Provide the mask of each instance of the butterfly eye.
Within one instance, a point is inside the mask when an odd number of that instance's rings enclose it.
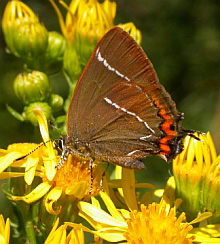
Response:
[[[58,140],[58,148],[61,150],[63,150],[64,146],[64,140],[62,138]]]

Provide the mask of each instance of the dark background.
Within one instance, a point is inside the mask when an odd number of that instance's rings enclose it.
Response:
[[[121,0],[117,1],[117,12],[115,21],[115,25],[120,23],[133,22],[142,33],[142,46],[152,62],[158,74],[160,81],[171,95],[176,104],[179,111],[184,112],[185,116],[183,123],[184,128],[206,132],[211,130],[218,152],[220,152],[220,100],[219,98],[220,92],[220,0],[196,0],[192,1],[178,0],[154,0],[150,1],[138,0],[134,1],[130,0]],[[6,109],[6,104],[8,104],[17,110],[21,112],[23,108],[22,104],[16,98],[13,91],[13,81],[17,74],[22,71],[22,62],[12,55],[7,54],[4,49],[5,45],[1,31],[0,36],[0,58],[1,62],[0,69],[0,148],[6,148],[8,144],[16,142],[40,142],[39,130],[31,125],[19,122],[8,113]],[[169,175],[169,166],[163,161],[158,160],[158,158],[150,158],[146,160],[147,170],[138,174],[140,181],[149,182],[155,181],[156,186],[163,187]],[[59,26],[56,14],[48,1],[44,0],[33,0],[31,1],[24,1],[39,17],[49,31],[59,31]],[[67,97],[67,87],[66,82],[62,74],[50,75],[50,79],[53,89],[53,93],[57,93],[64,97]],[[0,5],[0,18],[2,18],[4,8],[7,1],[1,0]]]

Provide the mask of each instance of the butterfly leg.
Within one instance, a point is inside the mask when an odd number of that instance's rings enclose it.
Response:
[[[64,164],[67,159],[69,154],[70,154],[70,150],[68,148],[64,148],[60,157],[60,159],[56,167],[58,169],[60,169]]]
[[[94,160],[91,158],[89,163],[90,173],[90,188],[89,195],[91,196],[92,195],[93,181],[93,171],[92,173],[93,168],[93,164]]]

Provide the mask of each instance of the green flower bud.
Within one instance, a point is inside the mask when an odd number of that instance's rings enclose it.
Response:
[[[64,59],[63,66],[64,70],[67,74],[72,82],[77,81],[82,71],[81,64],[80,66],[79,58],[76,51],[75,46],[76,45],[70,43],[70,42],[66,44],[68,45],[67,46],[64,55]]]
[[[26,5],[20,1],[10,1],[7,5],[5,9],[2,24],[3,31],[5,38],[6,43],[9,49],[15,56],[23,58],[26,60],[41,59],[46,50],[48,42],[48,33],[46,29],[39,21],[39,20],[32,10]]]
[[[61,110],[63,106],[63,102],[64,102],[62,97],[57,94],[52,94],[49,99],[49,102],[48,102],[51,107],[53,111],[53,112],[57,112]]]
[[[44,54],[46,51],[48,43],[48,33],[46,29],[42,24],[38,23],[28,23],[24,22],[17,26],[17,27],[13,33],[11,41],[8,46],[12,51],[12,47],[9,46],[13,44],[13,50],[17,51],[14,53],[16,56],[24,58],[26,60],[30,60],[41,59]]]
[[[56,32],[48,32],[48,44],[46,52],[45,62],[47,63],[51,63],[63,60],[64,53],[66,46],[66,41],[65,39],[60,33]]]
[[[32,103],[25,107],[22,115],[23,115],[24,120],[29,121],[35,126],[39,125],[38,124],[37,118],[33,112],[34,109],[37,109],[42,111],[45,115],[47,119],[50,119],[52,114],[52,110],[50,106],[46,103],[36,102],[38,103]]]
[[[38,71],[33,71],[30,73],[24,73],[20,74],[15,78],[14,85],[14,91],[19,100],[20,100],[25,104],[27,104],[35,102],[40,102],[44,101],[50,96],[51,92],[51,87],[48,78],[46,74]]]

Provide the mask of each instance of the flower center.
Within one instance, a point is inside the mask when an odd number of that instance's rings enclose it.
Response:
[[[85,195],[91,194],[90,193],[90,188],[92,185],[92,195],[97,195],[100,190],[100,183],[102,179],[102,173],[100,169],[97,164],[93,164],[93,169],[91,174],[89,165],[90,159],[86,159],[76,155],[69,155],[67,160],[61,169],[58,170],[55,177],[53,181],[53,186],[56,187],[61,187],[65,192],[66,188],[69,188],[74,187],[75,184],[79,182],[83,181],[87,182],[86,192]],[[92,183],[91,180],[91,175],[92,177]]]
[[[151,243],[154,244],[188,244],[192,243],[194,237],[189,238],[185,237],[192,228],[192,226],[187,223],[181,223],[185,216],[185,213],[181,214],[179,218],[176,218],[176,213],[173,207],[168,212],[166,207],[159,204],[153,203],[147,207],[143,205],[141,207],[141,212],[136,211],[130,212],[130,218],[128,221],[128,231],[124,233],[125,236],[128,241],[128,243],[137,244]]]

